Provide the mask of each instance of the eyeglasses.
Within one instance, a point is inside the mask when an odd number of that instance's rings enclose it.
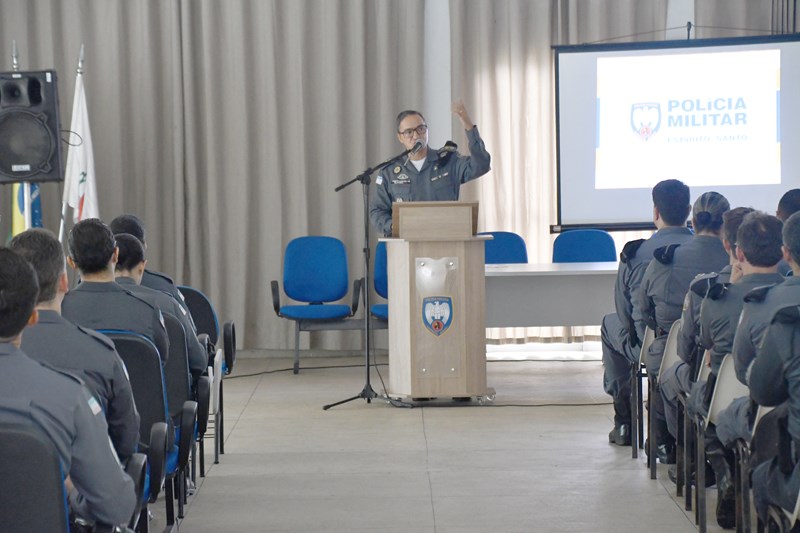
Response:
[[[414,132],[421,136],[427,132],[427,125],[423,123],[419,125],[415,128],[410,128],[405,130],[398,133],[404,137],[404,138],[409,139],[413,137]]]

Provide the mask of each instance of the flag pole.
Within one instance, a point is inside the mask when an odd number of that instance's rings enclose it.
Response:
[[[67,200],[66,189],[68,186],[67,180],[65,178],[65,192],[64,197],[62,200],[62,209],[59,233],[59,242],[63,242],[63,238],[65,229],[65,223],[67,212],[68,204]],[[80,49],[77,70],[77,76],[82,76],[84,71],[83,67],[84,65],[84,44],[82,43]]]

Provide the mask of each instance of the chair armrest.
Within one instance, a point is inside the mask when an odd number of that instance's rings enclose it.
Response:
[[[208,423],[210,404],[210,380],[208,376],[202,376],[197,380],[196,387],[197,415],[198,434],[201,439],[206,432]]]
[[[271,284],[271,289],[273,305],[273,308],[277,316],[281,316],[280,311],[280,300],[279,285],[277,280],[272,280],[270,286]]]
[[[167,436],[168,428],[166,422],[157,422],[151,428],[149,449],[147,454],[150,471],[150,485],[149,502],[153,504],[156,500],[164,483],[166,474]]]
[[[208,362],[208,366],[213,366],[213,360],[216,349],[208,334],[204,333],[201,333],[197,335],[198,342],[205,348],[207,354]]]
[[[181,413],[180,427],[181,429],[180,441],[178,444],[178,468],[184,468],[188,463],[190,453],[194,440],[194,434],[195,424],[197,417],[198,404],[194,401],[185,401]]]
[[[147,470],[147,456],[141,453],[134,453],[129,459],[125,469],[126,473],[130,476],[133,481],[137,502],[129,524],[130,528],[135,529],[143,506],[145,501],[145,494],[143,494]]]
[[[223,324],[223,350],[226,366],[225,373],[229,375],[232,371],[235,363],[236,353],[236,343],[235,326],[233,321],[228,321]]]
[[[361,292],[364,281],[364,278],[354,280],[353,286],[353,294],[351,306],[351,316],[356,314],[358,308],[361,295]]]

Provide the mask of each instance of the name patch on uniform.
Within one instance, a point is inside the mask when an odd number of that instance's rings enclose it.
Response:
[[[437,296],[435,297],[427,297],[422,300],[422,319],[425,326],[434,336],[439,336],[449,329],[452,322],[452,297]]]
[[[438,175],[431,178],[431,182],[434,182],[443,178],[447,177],[449,174],[449,172],[445,172],[443,173]]]
[[[394,179],[392,179],[392,184],[402,184],[400,185],[408,184],[410,183],[410,179],[408,175],[403,173],[398,176]]]

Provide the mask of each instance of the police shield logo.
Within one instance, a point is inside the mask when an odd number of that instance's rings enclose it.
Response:
[[[660,129],[661,115],[660,103],[635,103],[631,105],[630,121],[632,129],[641,139],[646,141],[656,133]]]
[[[437,296],[433,297],[427,297],[422,300],[422,319],[425,326],[434,335],[439,336],[449,329],[452,322],[452,316],[453,312],[452,303],[452,298],[448,297]]]

